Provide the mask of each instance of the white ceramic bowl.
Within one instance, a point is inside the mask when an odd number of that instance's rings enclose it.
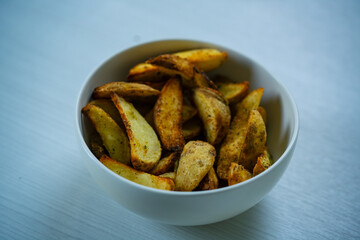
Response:
[[[76,109],[76,123],[77,133],[84,159],[89,170],[93,177],[108,194],[125,208],[138,215],[162,223],[177,225],[199,225],[212,223],[228,219],[241,213],[255,205],[275,186],[287,167],[293,154],[296,143],[299,127],[299,120],[297,108],[287,89],[258,64],[243,55],[225,47],[200,41],[182,40],[166,40],[147,43],[136,46],[117,54],[98,67],[95,71],[85,82],[78,97]],[[211,75],[219,73],[227,76],[236,81],[249,81],[252,90],[263,86],[265,90],[261,105],[265,107],[268,113],[267,141],[269,149],[276,161],[268,170],[242,183],[228,187],[209,191],[187,192],[173,192],[154,189],[137,184],[119,176],[102,165],[89,149],[87,144],[88,140],[87,126],[81,114],[81,108],[89,102],[92,92],[95,87],[108,82],[125,80],[129,69],[136,64],[142,62],[150,57],[164,53],[168,53],[197,48],[216,48],[227,52],[229,57],[226,63],[218,69],[208,74]]]

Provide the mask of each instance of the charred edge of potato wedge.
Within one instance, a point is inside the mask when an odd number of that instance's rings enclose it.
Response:
[[[115,93],[111,93],[112,100],[120,113],[126,129],[126,131],[130,141],[131,151],[131,161],[133,166],[138,170],[144,171],[148,171],[155,167],[159,160],[161,156],[162,151],[160,142],[155,132],[151,126],[147,122],[144,118],[136,109],[133,105]]]
[[[175,187],[173,180],[169,178],[159,177],[145,172],[139,171],[117,161],[104,155],[100,158],[100,162],[109,169],[115,173],[133,182],[149,187],[164,190],[168,190],[172,191]]]
[[[242,101],[238,104],[236,114],[233,118],[226,136],[223,141],[220,148],[216,170],[219,178],[223,180],[228,180],[228,172],[231,162],[239,163],[239,160],[242,148],[245,141],[249,115],[251,110],[257,109],[260,103],[263,94],[264,88],[258,88],[249,93]]]
[[[225,136],[229,128],[230,124],[231,116],[230,109],[228,105],[226,100],[221,97],[216,90],[209,88],[198,88],[194,90],[194,102],[198,110],[199,114],[204,126],[206,138],[209,143],[213,145],[219,144]]]
[[[182,131],[182,113],[183,109],[182,98],[182,92],[181,81],[176,77],[172,77],[174,78],[170,78],[163,88],[155,104],[154,109],[154,124],[157,132],[160,138],[163,148],[170,151],[182,151],[185,144],[185,142]]]
[[[122,129],[118,125],[110,116],[110,115],[101,108],[91,104],[87,104],[82,110],[82,112],[91,122],[100,136],[104,146],[111,157],[125,164],[130,164],[130,148],[129,141],[126,135]]]
[[[246,169],[241,165],[239,165],[236,163],[232,162],[229,169],[228,180],[228,186],[233,185],[238,183],[243,182],[251,178],[252,176],[252,174]]]
[[[195,189],[208,172],[209,172],[213,165],[215,160],[216,154],[215,148],[210,144],[206,142],[200,141],[191,141],[186,144],[182,153],[180,157],[175,179],[175,189],[179,191],[191,191]]]
[[[95,99],[100,98],[110,98],[110,92],[114,92],[125,99],[129,100],[144,101],[155,100],[160,93],[160,91],[153,88],[147,85],[139,83],[129,82],[110,82],[97,87],[94,89],[92,97]]]

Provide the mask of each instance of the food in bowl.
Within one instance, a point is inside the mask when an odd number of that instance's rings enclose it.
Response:
[[[91,151],[105,166],[122,177],[142,185],[163,190],[188,191],[196,191],[211,190],[243,182],[268,169],[273,162],[266,143],[267,137],[266,124],[267,118],[266,109],[259,105],[265,88],[259,87],[249,93],[250,85],[248,81],[234,82],[227,76],[216,76],[213,82],[205,72],[222,67],[228,56],[227,52],[211,48],[205,48],[173,53],[166,53],[150,57],[149,59],[130,68],[127,82],[109,82],[96,87],[92,94],[93,100],[83,107],[82,112],[91,122],[95,130],[90,140]]]

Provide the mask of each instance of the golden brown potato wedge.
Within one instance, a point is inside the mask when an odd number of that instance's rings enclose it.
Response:
[[[141,83],[149,86],[157,90],[161,91],[162,88],[166,83],[168,79],[167,77],[166,80],[159,82],[141,82]]]
[[[109,114],[112,119],[123,129],[125,130],[121,117],[118,111],[113,102],[109,99],[97,99],[92,101],[88,104],[97,106],[103,109],[105,112]]]
[[[182,93],[181,82],[179,78],[175,77],[169,79],[163,88],[160,95],[157,100],[154,107],[154,124],[157,132],[160,138],[163,148],[170,151],[182,151],[185,144],[185,142],[182,131]]]
[[[226,52],[222,52],[216,49],[212,49],[206,48],[208,49],[198,49],[180,52],[172,54],[180,57],[185,58],[190,62],[203,71],[209,71],[217,68],[223,64],[226,60],[228,58],[228,54]]]
[[[267,136],[266,129],[263,119],[260,113],[256,110],[251,110],[248,121],[246,133],[246,137],[243,145],[242,146],[241,152],[239,160],[239,164],[243,165],[247,170],[252,171],[256,163],[257,156],[264,150]]]
[[[186,144],[180,157],[179,164],[176,174],[175,181],[175,186],[176,190],[183,191],[191,191],[196,188],[201,181],[210,170],[214,164],[216,153],[215,148],[207,142],[199,141],[191,141]]]
[[[116,122],[101,108],[94,105],[88,104],[82,109],[82,113],[90,120],[99,134],[102,140],[103,144],[112,158],[125,164],[130,164],[130,150],[129,141],[126,135]]]
[[[261,115],[264,121],[265,125],[267,124],[267,113],[265,109],[266,108],[264,108],[261,106],[260,105],[257,109]]]
[[[156,99],[157,97],[160,93],[161,92],[147,85],[138,83],[124,82],[110,82],[95,88],[92,96],[96,99],[97,98],[110,98],[110,93],[113,92],[117,93],[120,96],[127,100],[146,101],[153,100],[151,99]]]
[[[164,178],[169,178],[174,181],[175,179],[176,173],[174,172],[166,172],[168,173],[164,173],[158,176]]]
[[[218,76],[214,81],[218,89],[222,94],[225,99],[231,104],[239,102],[247,95],[249,90],[250,84],[246,81],[239,83],[230,82],[226,77],[224,81],[224,76]]]
[[[182,130],[184,138],[186,141],[190,140],[200,135],[201,134],[202,126],[201,120],[197,118],[195,118],[183,124],[183,128]]]
[[[255,176],[259,174],[267,169],[273,164],[273,160],[271,155],[270,154],[270,153],[266,147],[262,153],[258,156],[257,161],[257,162],[254,167],[253,171],[253,175]]]
[[[229,186],[232,185],[245,181],[251,178],[252,176],[250,172],[241,165],[239,165],[236,163],[232,162],[229,169],[228,180],[228,184]]]
[[[233,118],[226,136],[220,147],[217,168],[217,173],[219,178],[223,180],[227,180],[228,178],[229,167],[231,162],[239,163],[240,155],[242,147],[245,141],[248,119],[251,110],[258,108],[264,89],[261,88],[254,90],[250,93],[239,103],[238,108],[236,114]]]
[[[161,145],[155,132],[152,127],[148,124],[142,115],[137,111],[133,105],[115,93],[111,93],[112,100],[120,113],[126,129],[126,131],[130,141],[131,151],[131,161],[134,167],[135,168],[142,171],[148,171],[155,167],[159,160],[161,156]]]
[[[209,171],[201,181],[196,189],[197,190],[208,190],[217,189],[218,187],[218,179],[215,171],[213,167],[209,170]]]
[[[129,180],[142,185],[153,188],[165,190],[174,190],[174,181],[169,178],[164,178],[160,177],[147,173],[136,170],[126,165],[116,161],[116,160],[112,159],[105,155],[104,155],[100,158],[100,162],[103,164],[112,171],[117,174]]]
[[[149,173],[153,174],[154,175],[160,175],[164,173],[168,172],[171,170],[173,170],[175,162],[179,157],[179,153],[175,152],[174,152],[169,155],[160,159],[158,163]]]
[[[198,88],[194,90],[194,102],[198,110],[199,114],[204,126],[206,138],[209,143],[213,145],[219,144],[225,136],[228,130],[230,123],[231,116],[229,107],[227,103],[216,90],[208,88]]]
[[[174,71],[175,75],[180,75],[182,78],[182,82],[184,86],[188,88],[205,87],[209,87],[209,79],[204,72],[201,71],[192,64],[186,59],[172,55],[168,54],[164,54],[150,59],[145,62],[158,66],[166,68],[166,69]]]
[[[163,82],[167,80],[170,77],[177,76],[178,72],[167,68],[147,63],[141,63],[130,69],[128,76],[128,81],[133,82]]]

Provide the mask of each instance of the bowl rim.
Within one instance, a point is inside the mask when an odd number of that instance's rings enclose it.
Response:
[[[78,138],[80,138],[80,143],[83,149],[95,164],[119,180],[134,187],[147,192],[175,196],[196,196],[211,195],[234,190],[235,189],[245,185],[250,184],[259,178],[268,174],[274,170],[290,153],[295,146],[298,137],[299,129],[299,114],[297,106],[293,98],[288,90],[283,83],[279,81],[264,67],[256,61],[239,52],[236,50],[225,47],[219,44],[205,41],[190,39],[160,39],[137,44],[121,50],[111,56],[100,62],[94,70],[90,72],[90,73],[83,82],[77,96],[75,114],[76,133]],[[152,188],[136,183],[121,176],[115,173],[102,164],[93,154],[85,142],[81,128],[81,110],[83,106],[79,106],[86,87],[89,81],[95,74],[98,71],[105,65],[122,53],[147,45],[158,44],[162,42],[166,43],[185,42],[206,45],[210,45],[224,49],[227,49],[239,55],[251,63],[262,69],[266,73],[273,78],[282,89],[284,93],[289,100],[294,113],[294,127],[292,135],[288,145],[285,150],[275,163],[265,171],[253,177],[246,181],[233,185],[211,190],[203,191],[192,191],[188,192],[180,191],[171,191]]]

